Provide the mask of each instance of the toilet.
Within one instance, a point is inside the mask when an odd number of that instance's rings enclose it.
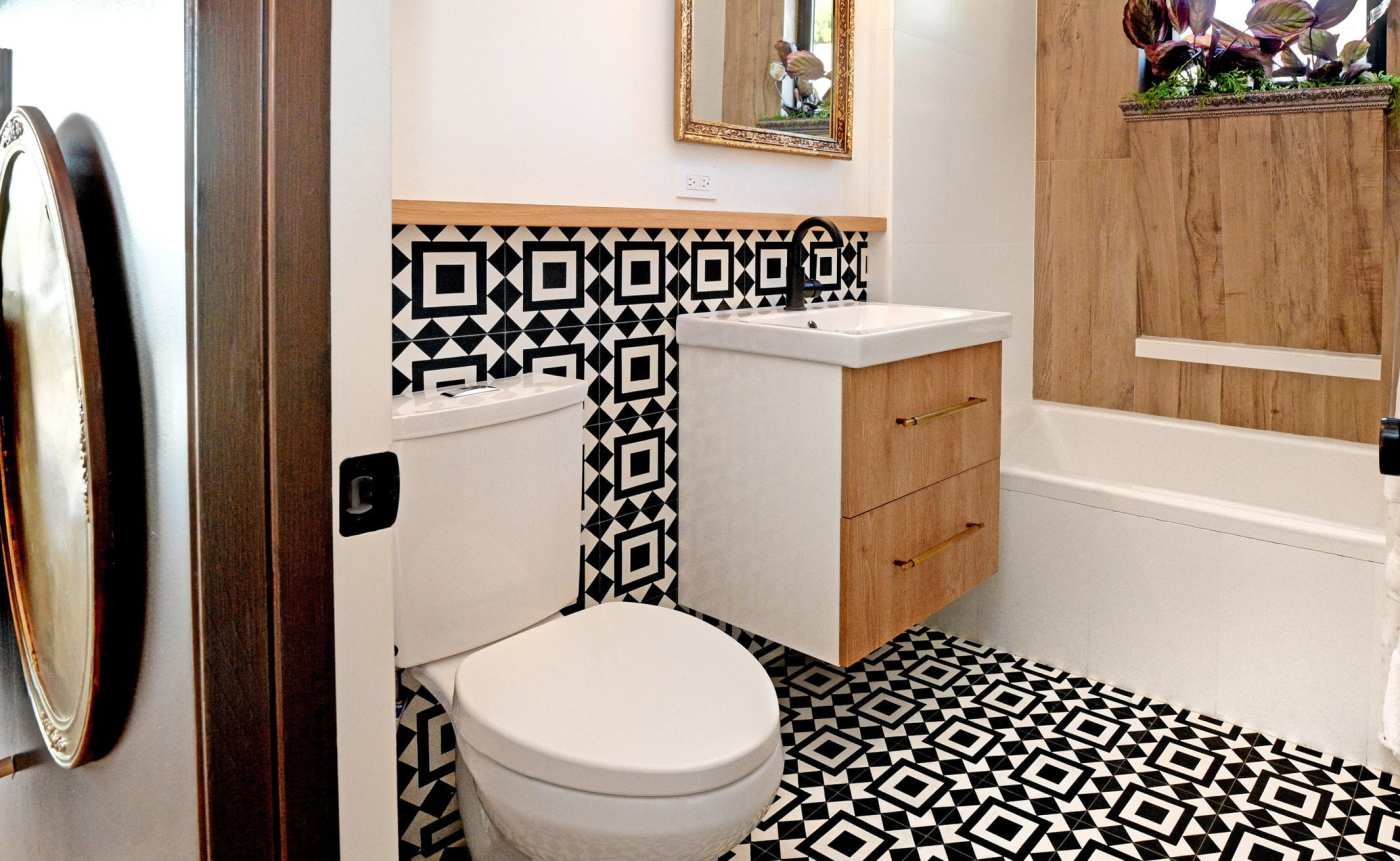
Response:
[[[679,611],[634,603],[610,603],[561,616],[578,595],[585,384],[553,376],[527,375],[479,389],[465,387],[396,397],[392,421],[402,489],[395,535],[396,661],[444,704],[457,737],[457,792],[468,845],[474,861],[712,861],[746,837],[774,797],[783,768],[777,700],[767,673],[748,651],[717,629]]]

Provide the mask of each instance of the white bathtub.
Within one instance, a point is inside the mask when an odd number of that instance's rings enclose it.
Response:
[[[999,575],[931,621],[940,627],[1196,710],[1393,770],[1375,742],[1384,665],[1380,642],[1383,613],[1384,508],[1375,447],[1039,402],[1007,413],[1002,470],[1002,563]]]

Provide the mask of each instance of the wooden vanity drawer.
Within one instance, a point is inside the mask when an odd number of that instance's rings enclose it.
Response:
[[[848,666],[912,626],[956,600],[996,572],[998,565],[999,519],[999,461],[994,460],[859,516],[841,520],[841,664]]]
[[[851,518],[1000,456],[1001,346],[999,342],[867,368],[843,371],[843,425],[842,514]]]

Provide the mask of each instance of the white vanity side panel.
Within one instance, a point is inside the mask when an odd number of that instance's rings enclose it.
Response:
[[[680,350],[680,437],[684,455],[680,464],[679,603],[833,664],[839,662],[840,522],[842,447],[842,368],[773,357],[683,346]]]

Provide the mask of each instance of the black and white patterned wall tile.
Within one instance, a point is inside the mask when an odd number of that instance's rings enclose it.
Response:
[[[754,230],[674,230],[419,226],[396,226],[393,235],[393,392],[417,391],[538,372],[566,375],[588,382],[581,537],[581,587],[578,608],[613,598],[672,604],[676,596],[679,359],[675,325],[679,314],[776,306],[784,300],[789,232]],[[863,300],[866,295],[868,233],[854,233],[841,244],[811,237],[809,270],[823,286],[817,301]]]
[[[400,225],[392,234],[392,391],[396,394],[539,372],[569,376],[589,383],[583,458],[579,600],[568,611],[613,599],[675,605],[678,588],[679,352],[674,329],[679,314],[778,306],[784,302],[789,231],[596,229]],[[405,857],[441,858],[461,850],[452,784],[452,742],[442,710],[425,690],[405,689],[399,729],[402,842]],[[838,246],[812,236],[810,271],[823,286],[817,302],[865,299],[869,234],[854,233]]]
[[[401,858],[437,861],[466,857],[464,832],[458,811],[454,771],[456,762],[455,739],[446,710],[426,690],[406,679],[401,681],[398,698],[401,704],[397,733],[398,814]]]
[[[547,367],[561,367],[582,348],[583,361],[598,373],[613,353],[593,359],[593,351],[636,337],[667,337],[665,326],[679,313],[776,306],[784,296],[789,232],[753,230],[660,230],[398,225],[393,231],[393,392],[399,393],[522,373],[526,360],[558,359]],[[841,244],[810,237],[808,270],[823,287],[817,302],[864,299],[868,270],[868,233],[852,233]],[[516,347],[524,333],[557,332],[553,338],[539,335]]]
[[[968,641],[917,626],[848,671],[825,664],[720,623],[766,667],[778,691],[786,762],[777,796],[753,832],[725,861],[804,859],[831,861],[990,859],[1089,861],[1180,858],[1309,861],[1348,858],[1376,861],[1400,857],[1400,792],[1393,777],[1326,754]],[[455,810],[445,823],[433,787],[413,783],[401,772],[403,858],[451,858],[429,837],[454,833]],[[420,693],[405,711],[405,724],[419,726],[435,706]],[[452,777],[430,756],[438,786]],[[416,806],[411,799],[433,796],[431,806]],[[439,743],[429,717],[429,745]]]

